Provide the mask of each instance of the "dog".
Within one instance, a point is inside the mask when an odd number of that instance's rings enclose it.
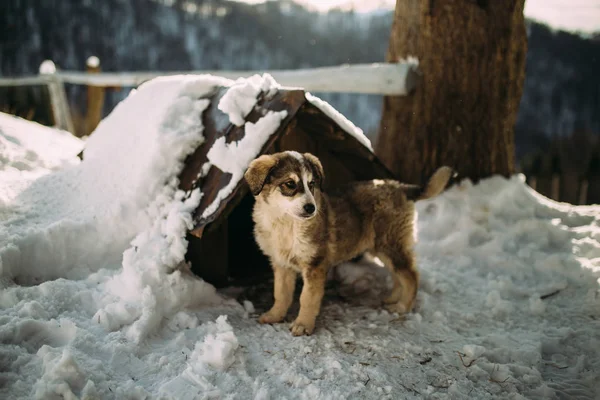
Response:
[[[375,255],[392,271],[393,287],[391,294],[383,301],[388,311],[403,314],[412,311],[420,279],[413,252],[414,238],[415,201],[436,196],[444,190],[453,173],[450,167],[441,167],[431,177],[424,187],[404,184],[394,180],[377,180],[352,182],[327,195],[323,190],[324,170],[318,158],[312,154],[287,151],[258,157],[250,163],[244,177],[255,200],[253,215],[255,240],[263,253],[269,258],[274,274],[274,303],[271,309],[259,317],[259,322],[271,324],[281,322],[292,304],[297,274],[301,275],[304,283],[300,297],[300,311],[290,327],[293,336],[308,335],[313,333],[323,298],[327,273],[330,268],[367,252]]]

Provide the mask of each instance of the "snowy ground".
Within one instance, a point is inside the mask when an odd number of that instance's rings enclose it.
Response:
[[[84,162],[76,158],[84,143],[63,133],[0,114],[0,398],[21,399],[134,399],[167,398],[296,399],[499,398],[600,398],[600,207],[573,207],[552,202],[529,189],[518,175],[511,179],[491,178],[475,186],[466,181],[433,200],[420,202],[418,257],[422,280],[416,312],[402,319],[377,307],[390,281],[385,269],[371,263],[345,264],[334,270],[314,336],[292,338],[286,324],[263,326],[255,318],[272,304],[270,283],[250,288],[230,288],[220,291],[180,270],[190,213],[202,194],[177,192],[175,178],[188,151],[203,141],[200,114],[207,104],[201,98],[216,81],[177,77],[147,83],[120,105],[87,141]]]

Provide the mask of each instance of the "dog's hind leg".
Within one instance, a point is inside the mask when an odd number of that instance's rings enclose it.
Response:
[[[259,321],[261,323],[277,323],[282,321],[285,317],[291,304],[292,304],[297,274],[294,270],[285,267],[273,266],[274,276],[274,304],[270,310],[260,316]]]
[[[393,287],[391,292],[388,297],[384,300],[385,307],[388,311],[403,314],[411,311],[414,305],[419,283],[419,274],[415,264],[414,255],[405,249],[401,251],[391,251],[386,254],[380,254],[380,258],[388,268],[392,274],[393,282]]]

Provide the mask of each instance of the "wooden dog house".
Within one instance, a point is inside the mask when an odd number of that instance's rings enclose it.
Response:
[[[208,152],[217,139],[224,136],[227,143],[240,140],[245,134],[244,126],[239,127],[230,123],[228,116],[218,109],[219,100],[229,88],[221,87],[210,98],[211,104],[203,113],[205,142],[188,158],[180,175],[180,188],[187,191],[199,187],[204,195],[194,214],[194,226],[188,235],[189,244],[186,259],[192,263],[192,271],[207,281],[217,286],[252,282],[270,271],[268,260],[259,250],[254,239],[251,215],[254,200],[243,178],[239,181],[231,194],[219,203],[215,212],[208,216],[202,217],[204,210],[213,203],[219,191],[230,182],[232,175],[212,166],[207,173],[200,174],[208,160]],[[369,148],[351,132],[352,126],[348,126],[338,118],[331,118],[331,110],[325,110],[302,90],[280,89],[267,95],[261,93],[253,110],[245,119],[246,123],[255,122],[268,111],[287,111],[287,115],[278,128],[265,142],[260,154],[291,150],[313,153],[320,158],[326,173],[324,185],[325,190],[350,181],[393,177],[391,172],[380,162]]]

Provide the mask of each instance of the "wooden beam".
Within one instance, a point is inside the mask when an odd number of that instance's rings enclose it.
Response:
[[[101,121],[105,98],[105,88],[101,86],[93,86],[89,85],[87,91],[87,108],[85,120],[85,135],[90,135]],[[86,65],[87,74],[98,74],[101,72],[100,61],[97,57],[93,56],[88,58]]]
[[[280,85],[292,88],[301,88],[307,91],[376,94],[399,96],[409,94],[416,86],[418,79],[417,62],[400,62],[398,63],[381,63],[346,65],[308,69],[284,70],[223,71],[219,70],[136,72],[104,73],[91,76],[87,73],[62,71],[58,73],[61,79],[66,83],[100,86],[126,86],[135,87],[146,81],[159,76],[186,74],[198,75],[203,74],[209,74],[233,79],[266,73],[270,74]]]
[[[50,60],[46,60],[40,65],[39,74],[47,77],[50,99],[53,112],[54,124],[59,128],[74,133],[74,127],[70,112],[63,81],[58,77],[55,64]]]

